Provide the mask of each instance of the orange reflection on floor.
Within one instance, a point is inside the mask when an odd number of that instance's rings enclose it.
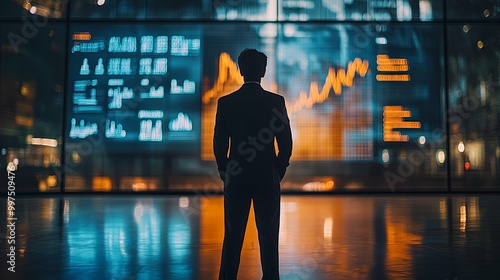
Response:
[[[281,206],[280,261],[280,278],[284,280],[377,279],[497,279],[500,274],[500,240],[493,237],[500,236],[499,208],[500,196],[492,194],[478,196],[394,194],[378,195],[332,195],[283,196]],[[16,231],[20,233],[16,238],[16,279],[217,279],[223,239],[223,197],[210,194],[185,196],[167,195],[84,195],[59,194],[52,196],[19,196],[16,200],[16,215],[23,223],[16,223]],[[242,260],[238,280],[261,279],[260,258],[253,213],[250,217],[242,253]],[[12,273],[4,269],[0,274],[0,279],[12,279]],[[0,208],[7,210],[7,198],[0,201]],[[12,244],[4,242],[3,250],[8,253]]]
[[[386,256],[385,261],[386,271],[388,279],[413,279],[413,277],[410,273],[414,264],[412,257],[411,259],[413,246],[422,244],[422,237],[419,235],[411,233],[420,231],[420,225],[417,223],[408,223],[408,216],[407,209],[399,207],[394,209],[388,208],[385,209],[386,225]]]

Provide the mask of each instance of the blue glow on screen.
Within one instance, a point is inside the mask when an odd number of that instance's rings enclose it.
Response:
[[[107,149],[113,151],[129,151],[126,147],[131,144],[139,144],[135,147],[139,152],[141,149],[168,152],[182,150],[195,150],[200,142],[200,130],[201,122],[199,113],[201,84],[201,27],[187,28],[156,26],[151,28],[143,25],[122,25],[107,29],[91,24],[82,24],[71,29],[71,49],[69,57],[68,89],[71,96],[67,104],[68,110],[69,143],[74,143],[90,137],[103,137],[101,144],[107,145]]]

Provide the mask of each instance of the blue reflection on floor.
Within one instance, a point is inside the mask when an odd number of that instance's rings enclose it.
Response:
[[[283,196],[280,241],[280,267],[282,279],[500,279],[500,195],[447,196],[443,195],[395,195]],[[36,196],[16,197],[16,273],[9,272],[7,261],[8,244],[7,211],[0,213],[3,252],[0,279],[217,279],[223,231],[223,200],[220,196],[128,195],[68,195],[64,196]],[[252,215],[243,247],[239,279],[260,279],[259,249],[255,223]],[[6,210],[6,199],[2,198],[0,206]]]

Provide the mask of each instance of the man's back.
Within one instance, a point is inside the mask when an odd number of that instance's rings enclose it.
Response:
[[[225,166],[225,177],[232,184],[274,184],[279,182],[283,176],[291,154],[292,142],[288,118],[283,97],[265,90],[257,83],[245,83],[240,89],[219,99],[214,139],[214,149],[219,168]],[[229,158],[227,158],[227,140],[228,136],[230,140],[230,149]],[[276,155],[275,146],[275,136],[279,149],[279,156]]]

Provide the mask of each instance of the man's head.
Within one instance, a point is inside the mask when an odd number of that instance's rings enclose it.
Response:
[[[245,81],[259,81],[265,75],[267,63],[267,56],[263,53],[255,49],[247,48],[242,51],[238,57],[238,63],[241,75],[243,76]]]

